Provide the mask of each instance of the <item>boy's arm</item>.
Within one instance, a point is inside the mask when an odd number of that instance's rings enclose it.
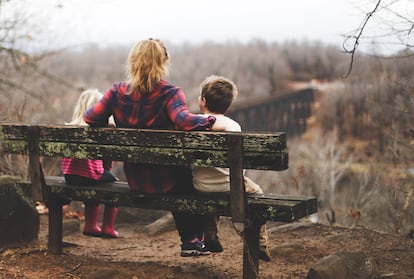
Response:
[[[211,130],[216,131],[226,131],[226,125],[222,122],[224,121],[219,121],[217,118],[216,121],[213,125],[211,129]]]
[[[216,131],[224,131],[241,132],[241,126],[235,121],[228,117],[219,115],[214,115],[216,116],[216,120],[211,129],[211,130]]]

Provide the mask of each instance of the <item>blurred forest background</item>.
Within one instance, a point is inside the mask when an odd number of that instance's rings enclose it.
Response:
[[[405,235],[413,233],[414,227],[413,177],[414,173],[413,158],[414,82],[414,47],[410,40],[401,51],[387,56],[370,55],[342,49],[316,41],[291,41],[270,43],[257,39],[244,44],[235,42],[173,45],[167,42],[172,64],[168,80],[184,89],[191,112],[197,112],[196,100],[198,95],[200,82],[207,76],[212,74],[223,75],[235,81],[239,88],[238,103],[246,104],[259,98],[279,95],[305,87],[314,87],[316,97],[308,123],[308,129],[302,136],[288,137],[290,169],[283,172],[248,172],[249,176],[262,185],[266,192],[297,195],[314,195],[318,197],[320,205],[317,221],[324,224],[350,226],[362,225],[380,231]],[[126,59],[131,46],[102,47],[93,44],[61,49],[40,50],[33,46],[39,26],[28,29],[29,20],[19,13],[12,17],[2,17],[1,8],[7,1],[0,1],[0,100],[1,122],[18,122],[38,124],[63,124],[70,120],[75,102],[80,93],[87,88],[96,88],[104,92],[114,83],[124,79]],[[0,173],[27,177],[27,158],[0,154]],[[49,175],[60,174],[59,162],[46,159],[43,164]],[[405,19],[408,27],[406,33],[411,34],[414,19]]]

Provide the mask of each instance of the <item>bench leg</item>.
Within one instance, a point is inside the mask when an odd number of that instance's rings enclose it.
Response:
[[[63,226],[62,221],[62,203],[58,202],[49,202],[48,205],[49,212],[48,241],[48,251],[54,254],[62,254],[63,239],[62,241],[63,236],[62,229]]]
[[[247,279],[251,279],[258,278],[259,268],[259,238],[260,228],[262,224],[256,220],[252,220],[246,219],[244,226],[244,243],[243,266],[243,278]]]

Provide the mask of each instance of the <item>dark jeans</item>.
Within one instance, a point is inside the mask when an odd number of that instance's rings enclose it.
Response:
[[[203,216],[199,214],[195,214],[184,212],[177,212],[171,211],[175,221],[176,227],[182,242],[186,242],[190,241],[203,234],[202,223],[203,225]],[[195,189],[193,187],[193,182],[192,169],[189,167],[182,167],[177,170],[175,178],[176,184],[172,191],[169,193],[176,194],[184,194],[195,193]]]

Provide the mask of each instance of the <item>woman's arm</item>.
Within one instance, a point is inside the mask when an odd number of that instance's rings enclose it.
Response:
[[[176,129],[181,130],[187,131],[194,130],[207,130],[211,128],[214,123],[216,119],[214,116],[199,115],[189,112],[186,103],[186,99],[184,94],[182,90],[178,89],[176,93],[168,102],[166,108],[168,112],[170,118],[174,124]]]
[[[91,126],[100,127],[108,127],[108,121],[109,117],[113,114],[113,110],[115,99],[118,92],[119,85],[114,85],[111,89],[107,90],[102,99],[88,110],[84,118],[85,122]]]

